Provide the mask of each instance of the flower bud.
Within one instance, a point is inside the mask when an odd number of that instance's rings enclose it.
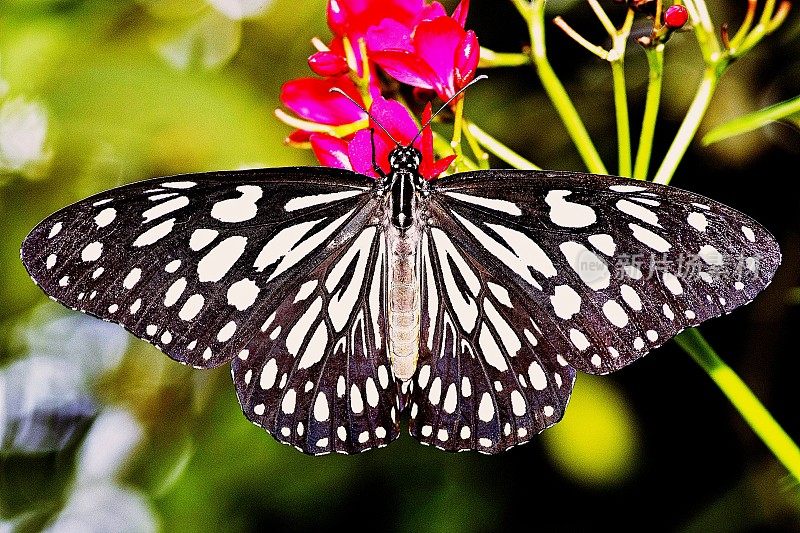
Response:
[[[688,10],[683,5],[671,5],[664,13],[664,24],[671,29],[678,29],[684,26],[688,20]]]
[[[325,77],[337,76],[345,74],[350,70],[344,58],[330,51],[322,51],[316,53],[309,57],[308,62],[310,69],[316,74]]]

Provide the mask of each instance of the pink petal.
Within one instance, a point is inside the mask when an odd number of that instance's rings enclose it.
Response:
[[[352,165],[354,171],[364,175],[376,178],[378,177],[373,168],[372,144],[371,143],[369,130],[360,130],[355,135],[353,139],[349,144],[349,159]],[[384,133],[375,130],[375,159],[384,172],[388,173],[390,169],[388,158],[389,153],[394,146],[394,144],[387,140]]]
[[[345,8],[340,0],[329,0],[327,11],[327,18],[329,27],[335,35],[340,35],[344,33],[347,27],[348,19],[349,15]]]
[[[441,159],[434,164],[430,175],[425,177],[430,180],[436,178],[448,169],[448,168],[457,157],[454,153],[453,155],[447,156]]]
[[[417,87],[429,89],[435,89],[437,79],[436,74],[425,61],[416,55],[407,51],[393,50],[389,50],[381,52],[376,52],[371,55],[372,59],[377,63],[392,77],[403,83]]]
[[[286,142],[290,144],[303,144],[309,142],[311,132],[306,131],[302,130],[296,130],[291,132],[287,138],[286,137]]]
[[[425,0],[330,0],[328,11],[328,23],[335,35],[347,35],[353,42],[365,35],[369,28],[378,25],[386,19],[392,19],[409,28],[414,26],[420,19],[420,14],[425,7]]]
[[[345,60],[341,55],[328,51],[320,51],[309,57],[308,62],[309,66],[313,72],[321,76],[327,77],[332,76],[340,76],[348,73],[349,68]]]
[[[455,54],[454,85],[455,90],[460,89],[473,79],[477,68],[480,57],[480,48],[477,37],[473,31],[469,29],[466,33]]]
[[[418,131],[418,127],[408,109],[398,102],[393,100],[387,100],[381,97],[374,100],[370,110],[375,120],[384,126],[399,143],[404,144],[409,143],[416,135]],[[376,142],[379,138],[385,141],[387,145],[394,147],[394,143],[380,128],[376,128]]]
[[[443,16],[447,16],[446,10],[440,2],[434,2],[430,5],[425,7],[421,12],[419,16],[418,22],[425,20],[432,20],[439,17]]]
[[[433,136],[432,129],[428,123],[432,114],[432,106],[429,102],[425,107],[421,118],[422,124],[428,124],[423,130],[421,136],[419,149],[422,155],[422,164],[433,163],[434,158],[433,145]]]
[[[360,94],[349,78],[344,76],[333,78],[301,78],[289,81],[282,86],[280,98],[284,105],[302,118],[318,123],[330,125],[338,125],[351,123],[359,120],[367,116],[345,97],[340,94],[330,92],[331,88],[338,87],[354,98],[358,102],[363,104]]]
[[[379,25],[371,27],[367,32],[366,37],[366,42],[369,52],[388,50],[404,50],[410,52],[414,51],[411,42],[411,35],[412,29],[392,19],[385,19]]]
[[[415,55],[424,59],[436,74],[436,78],[443,87],[452,88],[455,53],[464,38],[465,32],[458,22],[448,17],[440,17],[433,20],[420,23],[415,31],[414,38]]]
[[[470,5],[470,0],[462,0],[455,9],[451,17],[460,24],[462,28],[464,28]]]
[[[348,143],[345,141],[327,134],[315,133],[310,136],[310,140],[313,152],[322,165],[328,167],[352,170],[352,166],[348,154]]]

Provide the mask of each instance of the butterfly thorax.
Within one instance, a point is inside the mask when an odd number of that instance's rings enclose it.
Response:
[[[418,217],[417,198],[423,181],[418,171],[418,152],[412,148],[398,148],[391,159],[392,171],[389,180],[391,187],[391,224],[386,234],[387,248],[390,252],[390,272],[388,292],[389,350],[394,375],[404,381],[411,379],[416,369],[419,350],[420,322],[420,290],[418,280],[417,254],[420,238],[420,230]]]

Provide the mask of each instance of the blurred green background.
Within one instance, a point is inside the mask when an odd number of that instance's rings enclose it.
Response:
[[[446,453],[421,446],[406,435],[391,446],[354,457],[308,457],[279,444],[241,415],[227,367],[205,372],[186,369],[116,327],[66,311],[46,299],[28,277],[18,259],[19,242],[38,221],[62,206],[112,186],[159,175],[243,167],[315,164],[311,153],[283,145],[289,129],[274,118],[281,83],[310,74],[305,63],[313,36],[328,40],[324,0],[247,0],[244,14],[225,0],[5,0],[0,3],[0,427],[0,530],[102,531],[321,530],[340,528],[410,531],[494,531],[517,527],[548,530],[643,529],[658,531],[778,531],[800,529],[799,490],[702,371],[672,344],[612,377],[579,376],[565,420],[529,444],[495,457]],[[800,436],[797,384],[798,238],[800,135],[793,125],[782,123],[706,147],[695,142],[672,182],[733,206],[757,218],[780,239],[786,261],[772,286],[751,306],[701,328],[710,341],[762,399],[796,441]],[[466,100],[469,118],[543,168],[584,169],[530,67],[487,71],[491,79],[476,86]],[[700,133],[722,122],[800,93],[800,27],[794,11],[784,27],[726,74]],[[552,28],[549,53],[607,162],[616,160],[610,70]],[[662,157],[694,93],[702,68],[693,34],[683,32],[669,41],[661,123],[657,131],[655,158]],[[527,31],[510,4],[500,0],[474,0],[468,22],[486,48],[515,52],[527,45]],[[603,31],[584,2],[557,0],[548,7],[596,43],[603,41]],[[632,43],[626,61],[634,128],[640,119],[647,74],[644,54]],[[741,21],[745,2],[709,2],[715,23]],[[616,21],[625,12],[609,7]]]

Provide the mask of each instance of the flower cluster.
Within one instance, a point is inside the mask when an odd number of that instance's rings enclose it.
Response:
[[[423,94],[447,101],[474,78],[480,55],[480,48],[475,33],[464,28],[470,0],[463,0],[450,16],[440,3],[426,0],[328,0],[327,20],[334,37],[328,45],[315,40],[318,51],[308,59],[309,67],[316,76],[293,79],[282,86],[281,101],[293,114],[278,110],[278,117],[296,129],[287,139],[294,145],[311,148],[322,165],[353,170],[374,177],[372,140],[370,130],[374,131],[375,159],[387,172],[388,153],[394,146],[392,139],[347,97],[363,106],[400,143],[410,143],[417,135],[419,127],[410,109],[399,100],[388,98],[398,94],[397,82],[411,86],[415,95]],[[455,158],[454,153],[435,161],[432,132],[428,126],[413,144],[424,154],[420,170],[425,179],[433,179],[446,170]],[[429,103],[422,118],[423,123],[431,112]],[[331,89],[343,91],[346,96]]]

